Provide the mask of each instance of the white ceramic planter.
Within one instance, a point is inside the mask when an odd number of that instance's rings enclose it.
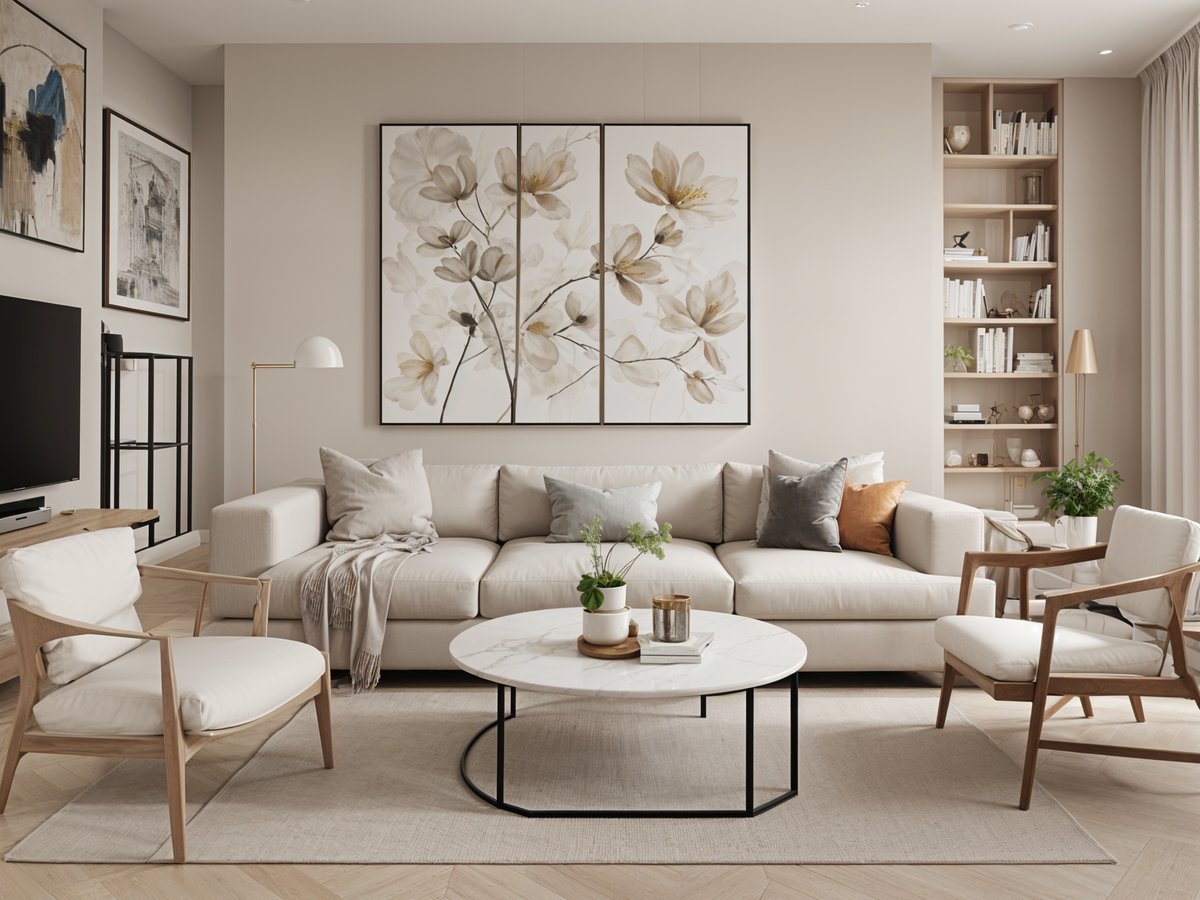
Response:
[[[592,645],[609,646],[619,644],[629,636],[630,609],[625,608],[618,610],[589,612],[582,609],[582,635],[585,641]]]
[[[599,589],[604,599],[597,611],[604,612],[616,612],[626,608],[626,585],[622,585],[618,587],[600,588]]]
[[[1063,543],[1069,548],[1076,548],[1090,546],[1097,543],[1098,517],[1062,516],[1055,523],[1055,535],[1058,542]]]

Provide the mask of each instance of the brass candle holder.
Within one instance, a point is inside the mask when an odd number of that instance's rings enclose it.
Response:
[[[652,597],[653,634],[656,641],[673,643],[686,642],[690,637],[690,613],[691,599],[689,595],[669,594]]]

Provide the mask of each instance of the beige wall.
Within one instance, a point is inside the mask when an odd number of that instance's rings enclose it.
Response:
[[[277,484],[318,470],[317,449],[323,442],[364,457],[422,445],[429,461],[618,462],[763,459],[769,446],[818,460],[881,448],[887,452],[888,473],[927,491],[940,473],[935,315],[928,224],[933,193],[929,47],[922,45],[480,45],[229,46],[225,58],[225,496],[249,490],[249,362],[288,361],[298,340],[322,333],[341,345],[345,370],[266,372],[259,384],[260,484]],[[752,419],[750,427],[554,428],[379,427],[378,421],[378,122],[488,121],[749,122],[752,128]]]

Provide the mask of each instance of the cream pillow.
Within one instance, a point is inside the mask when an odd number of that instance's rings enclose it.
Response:
[[[432,520],[432,500],[420,449],[411,450],[381,459],[369,465],[323,446],[320,453],[327,498],[327,517],[332,526],[325,539],[332,541],[353,541],[385,534],[419,534],[431,537],[437,536]]]
[[[756,524],[756,538],[762,535],[769,509],[769,498],[771,477],[778,476],[801,477],[814,473],[832,463],[812,463],[785,455],[770,449],[768,463],[764,475]],[[847,457],[847,469],[845,479],[846,483],[869,484],[884,482],[884,451],[877,452]]]

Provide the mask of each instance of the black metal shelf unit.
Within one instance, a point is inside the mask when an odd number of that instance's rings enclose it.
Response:
[[[112,352],[102,348],[101,465],[101,508],[117,508],[121,507],[120,484],[120,458],[122,452],[143,452],[146,460],[146,507],[155,508],[154,490],[157,450],[174,450],[174,497],[175,533],[161,540],[156,537],[155,523],[148,526],[149,547],[192,530],[193,458],[193,360],[192,356],[138,352]],[[146,404],[146,439],[121,437],[122,392],[120,375],[124,359],[145,363],[147,377]],[[174,367],[175,381],[174,423],[163,436],[156,436],[155,405],[156,366]]]

